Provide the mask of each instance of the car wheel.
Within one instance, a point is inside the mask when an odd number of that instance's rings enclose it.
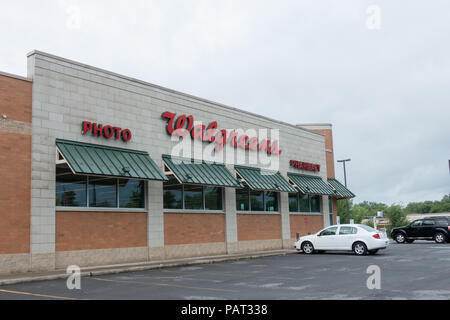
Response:
[[[302,244],[301,246],[303,253],[308,254],[312,254],[314,252],[314,248],[312,243],[308,241],[307,241],[303,243]]]
[[[374,249],[376,250],[370,250],[368,251],[370,255],[371,253],[372,255],[377,253],[378,251],[378,249]]]
[[[368,251],[366,245],[362,242],[356,242],[353,246],[353,250],[356,255],[366,255]]]
[[[405,243],[406,239],[404,235],[401,233],[397,233],[399,234],[396,234],[394,239],[395,239],[396,242],[401,244],[404,243]]]
[[[405,241],[409,244],[414,242],[416,240],[408,239]]]
[[[442,232],[438,232],[434,237],[435,242],[438,243],[445,243],[446,241],[445,233],[444,235]]]

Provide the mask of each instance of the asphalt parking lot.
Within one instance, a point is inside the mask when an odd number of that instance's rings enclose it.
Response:
[[[170,299],[225,299],[229,300],[240,299],[258,300],[275,299],[289,300],[298,299],[450,299],[450,244],[439,245],[432,242],[419,241],[412,244],[391,244],[389,248],[373,256],[356,256],[351,253],[328,252],[323,254],[304,255],[296,253],[284,255],[207,264],[168,268],[81,278],[81,290],[68,290],[66,284],[66,280],[43,281],[5,286],[0,286],[0,299]],[[369,276],[366,269],[373,264],[380,268],[381,289],[368,289],[366,284]]]

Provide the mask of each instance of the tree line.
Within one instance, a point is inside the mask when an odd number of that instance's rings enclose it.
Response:
[[[411,214],[440,213],[445,213],[450,212],[450,196],[445,194],[440,201],[411,202],[404,206],[397,204],[393,204],[389,206],[383,203],[364,201],[355,205],[352,200],[348,200],[349,206],[349,213],[347,216],[347,207],[346,200],[338,200],[338,214],[340,217],[342,223],[349,223],[350,219],[354,219],[354,223],[360,224],[364,218],[376,216],[378,211],[383,211],[383,216],[391,219],[391,224],[388,228],[388,232],[392,228],[408,224],[406,219],[406,215]],[[372,225],[372,219],[368,219],[370,220],[367,224]]]

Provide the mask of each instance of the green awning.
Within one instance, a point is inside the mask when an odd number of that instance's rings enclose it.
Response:
[[[240,177],[245,181],[252,190],[280,191],[285,192],[298,192],[278,171],[273,171],[265,170],[257,168],[240,166],[235,166],[235,169]]]
[[[162,171],[150,157],[147,152],[121,148],[70,141],[68,140],[56,139],[56,145],[58,150],[64,158],[74,174],[95,175],[129,178],[152,180],[168,180]]]
[[[216,186],[242,188],[243,186],[226,167],[225,165],[211,162],[194,160],[188,158],[174,157],[170,155],[163,155],[163,160],[165,164],[181,184],[196,184]]]
[[[317,195],[336,195],[335,191],[324,181],[323,181],[321,177],[315,176],[306,175],[291,173],[287,173],[288,177],[295,186],[302,192],[306,194]]]
[[[348,189],[337,180],[335,179],[328,179],[328,182],[337,192],[336,198],[341,199],[346,199],[355,197],[355,195]]]

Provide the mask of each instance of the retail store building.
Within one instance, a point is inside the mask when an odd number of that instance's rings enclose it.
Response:
[[[296,235],[316,231],[336,221],[336,200],[355,196],[335,179],[331,124],[315,124],[295,125],[279,121],[38,51],[28,54],[28,76],[24,77],[0,73],[0,237],[0,273],[62,269],[70,265],[88,266],[288,248],[292,248]]]

